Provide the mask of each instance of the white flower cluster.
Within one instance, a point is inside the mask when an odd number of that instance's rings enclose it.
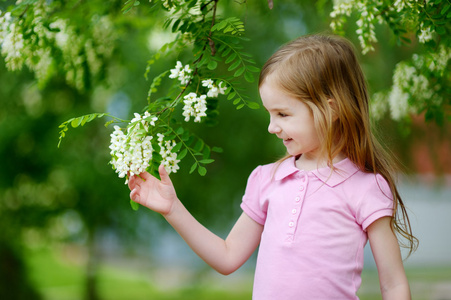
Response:
[[[352,12],[354,2],[353,0],[350,0],[346,1],[334,1],[334,4],[332,12],[330,13],[330,17],[332,18],[336,18],[337,16],[342,15],[350,16]]]
[[[350,16],[352,12],[353,8],[354,1],[350,0],[352,1],[334,1],[334,4],[332,12],[330,13],[330,17],[333,19],[330,24],[331,29],[335,32],[341,31],[343,26],[343,24],[337,19],[336,18],[340,16]]]
[[[198,98],[196,93],[191,92],[190,94],[184,96],[184,101],[183,99],[184,104],[183,111],[182,115],[185,117],[185,121],[187,122],[189,121],[191,116],[194,117],[194,122],[200,122],[202,117],[205,117],[207,108],[206,95],[202,95]]]
[[[179,80],[180,81],[182,85],[187,85],[190,80],[192,71],[188,65],[183,66],[181,62],[177,61],[175,68],[170,70],[171,74],[170,73],[169,78],[175,79],[175,78]]]
[[[433,52],[428,55],[419,55],[415,54],[412,56],[415,67],[419,69],[426,67],[429,71],[437,73],[438,76],[444,76],[449,70],[449,65],[451,61],[451,48],[447,47],[441,44],[436,52]]]
[[[207,97],[214,98],[218,97],[220,93],[221,94],[224,94],[227,88],[226,86],[222,86],[223,84],[222,80],[217,87],[216,85],[215,85],[212,79],[207,79],[202,81],[202,86],[206,87],[210,90],[207,93]]]
[[[365,54],[375,49],[371,44],[377,42],[375,31],[375,25],[376,21],[382,21],[379,12],[375,6],[369,6],[367,1],[345,0],[335,0],[333,10],[330,14],[332,19],[330,26],[333,31],[338,32],[343,31],[343,19],[338,18],[341,16],[345,16],[349,17],[354,10],[358,12],[360,16],[356,23],[358,27],[356,31],[362,49],[362,53]]]
[[[52,76],[60,69],[64,72],[66,81],[79,90],[84,90],[87,75],[96,76],[101,69],[101,57],[110,57],[112,53],[114,37],[111,22],[107,17],[94,16],[90,21],[92,30],[87,32],[93,36],[81,35],[72,28],[67,20],[61,18],[51,23],[47,26],[43,25],[51,13],[48,2],[37,0],[27,12],[32,21],[27,23],[21,18],[15,18],[8,12],[3,14],[0,10],[0,43],[1,53],[5,58],[7,68],[11,70],[20,70],[24,65],[34,72],[40,85],[45,85]],[[89,68],[89,73],[87,73],[84,65],[86,61]],[[30,38],[24,39],[24,34]]]
[[[186,123],[190,120],[190,117],[194,117],[194,122],[200,122],[202,117],[208,116],[206,113],[207,109],[207,104],[206,97],[215,98],[219,96],[219,94],[224,94],[227,87],[223,85],[222,80],[217,87],[214,83],[212,79],[207,79],[202,81],[202,86],[206,87],[209,89],[206,95],[202,95],[198,96],[196,93],[192,92],[184,96],[184,105],[182,114],[185,118]]]
[[[412,64],[401,62],[397,64],[393,76],[393,86],[388,94],[379,93],[373,96],[372,111],[373,117],[377,118],[382,116],[388,106],[391,116],[394,120],[400,120],[409,114],[422,109],[426,103],[440,106],[445,99],[436,92],[441,89],[440,80],[430,81],[424,74],[432,71],[434,77],[438,79],[447,76],[447,72],[451,59],[451,49],[445,46],[441,45],[437,52],[420,55],[414,54],[412,57]]]
[[[14,23],[10,12],[6,12],[3,16],[0,17],[0,41],[1,53],[5,58],[6,66],[11,70],[20,70],[23,63],[22,52],[24,46],[24,41],[22,31],[18,24]],[[0,16],[2,13],[0,10]]]
[[[420,34],[418,34],[418,39],[421,43],[425,43],[433,39],[433,34],[435,31],[429,26],[430,27],[425,27],[424,23],[421,23],[420,26]]]
[[[171,173],[176,173],[179,168],[178,163],[181,161],[177,159],[177,153],[172,152],[172,150],[176,145],[175,141],[174,140],[168,141],[164,141],[164,135],[159,133],[157,134],[158,138],[158,144],[160,148],[160,152],[159,153],[162,157],[163,158],[162,163],[169,175]]]
[[[146,112],[142,115],[135,113],[133,118],[127,126],[126,133],[118,126],[114,126],[114,132],[111,134],[110,151],[112,158],[110,162],[120,178],[124,178],[128,175],[137,175],[147,170],[153,157],[154,150],[152,145],[153,137],[151,134],[151,127],[154,127],[158,118]],[[181,161],[177,159],[177,153],[171,152],[176,144],[174,140],[169,141],[165,141],[163,134],[157,132],[158,140],[158,145],[160,149],[159,153],[162,158],[162,163],[168,173],[175,173],[179,168],[178,163]]]
[[[388,100],[391,116],[395,120],[399,120],[401,119],[413,111],[413,107],[409,107],[409,95],[406,91],[411,87],[411,78],[418,78],[417,73],[415,68],[411,66],[404,62],[400,62],[402,63],[398,63],[395,69],[393,77],[393,85],[391,90],[388,96]],[[427,79],[425,78],[426,83],[427,85]]]
[[[377,9],[373,6],[371,10],[365,3],[361,2],[357,4],[357,8],[360,13],[360,17],[356,23],[358,27],[356,31],[360,44],[362,48],[362,53],[365,54],[369,52],[374,50],[372,43],[376,43],[377,41],[375,30],[375,15],[379,15]]]
[[[129,174],[131,175],[143,173],[149,167],[153,152],[152,141],[153,137],[148,134],[150,126],[155,126],[156,117],[152,117],[147,111],[143,116],[135,113],[135,117],[129,124],[126,135],[119,126],[114,126],[115,131],[111,134],[110,153],[112,157],[111,163],[121,179]]]
[[[395,11],[400,12],[405,8],[406,5],[405,0],[397,0],[393,3],[393,7],[397,10]]]

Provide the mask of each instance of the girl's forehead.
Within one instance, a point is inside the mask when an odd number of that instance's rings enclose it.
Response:
[[[269,83],[263,83],[260,88],[260,95],[263,105],[267,111],[276,111],[289,110],[298,105],[301,101],[293,96],[285,92],[276,86]]]

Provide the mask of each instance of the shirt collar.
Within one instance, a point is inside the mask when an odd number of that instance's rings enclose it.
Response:
[[[314,175],[328,186],[333,187],[343,182],[357,172],[359,169],[352,161],[346,158],[339,162],[334,164],[336,170],[331,173],[331,169],[327,167],[322,168],[315,170],[307,172]],[[281,180],[297,172],[301,171],[296,167],[295,162],[295,157],[291,157],[281,162],[276,171],[274,178],[277,180]]]

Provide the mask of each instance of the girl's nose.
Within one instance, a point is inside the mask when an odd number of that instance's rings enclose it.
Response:
[[[268,132],[272,134],[276,134],[280,132],[281,130],[279,126],[272,121],[270,121],[268,128]]]

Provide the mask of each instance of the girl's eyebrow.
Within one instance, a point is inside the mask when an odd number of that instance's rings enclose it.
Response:
[[[282,107],[275,107],[268,110],[266,107],[264,107],[266,111],[270,112],[271,111],[285,111],[289,110],[289,107],[285,106],[280,106]]]

